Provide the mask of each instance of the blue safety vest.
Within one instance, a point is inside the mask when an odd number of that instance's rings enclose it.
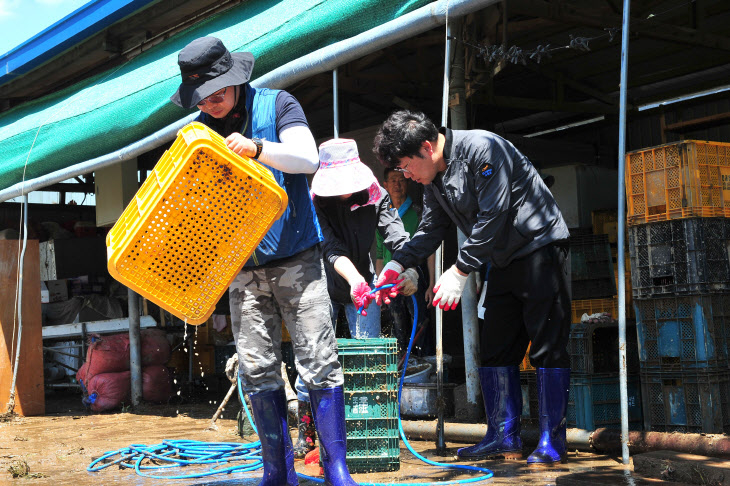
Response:
[[[323,241],[323,237],[310,194],[306,175],[285,173],[262,163],[272,172],[277,183],[286,191],[288,198],[288,205],[282,216],[274,223],[243,268],[251,268],[293,256]],[[276,126],[276,97],[280,91],[263,88],[254,88],[249,85],[246,90],[246,105],[252,121],[246,128],[243,136],[275,142],[279,142]],[[204,123],[206,116],[201,113],[200,121]]]

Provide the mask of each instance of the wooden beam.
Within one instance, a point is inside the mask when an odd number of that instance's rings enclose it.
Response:
[[[472,103],[477,104],[529,110],[580,113],[605,114],[614,114],[618,113],[618,108],[597,103],[586,102],[580,103],[551,100],[506,96],[496,96],[492,97],[481,95],[476,95],[471,98]]]
[[[518,14],[549,19],[556,22],[594,27],[600,29],[610,26],[620,26],[623,22],[619,15],[604,13],[596,13],[592,10],[573,6],[560,2],[551,3],[543,0],[510,0],[510,12]],[[682,44],[701,46],[709,48],[730,51],[730,38],[693,29],[664,23],[650,19],[642,19],[633,17],[630,26],[631,31],[649,37]]]
[[[673,123],[665,126],[664,131],[679,133],[685,133],[714,127],[720,125],[725,125],[730,123],[730,112],[725,112],[691,120]]]
[[[538,65],[531,63],[527,63],[528,70],[529,69],[555,81],[559,81],[572,88],[610,106],[617,106],[618,100],[609,96],[597,89],[585,83],[573,79],[545,65]]]

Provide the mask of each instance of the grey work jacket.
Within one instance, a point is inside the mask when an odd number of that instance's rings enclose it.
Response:
[[[410,238],[404,228],[397,211],[390,210],[391,200],[386,191],[381,188],[381,196],[376,203],[351,210],[349,206],[338,204],[330,204],[322,208],[315,199],[314,204],[324,237],[323,245],[324,261],[330,298],[338,303],[351,303],[350,287],[346,280],[335,271],[334,262],[341,256],[347,256],[369,285],[373,284],[374,270],[370,252],[377,230],[383,238],[385,247],[392,252],[401,248]]]
[[[508,141],[491,132],[480,130],[451,130],[441,128],[445,137],[444,156],[447,167],[432,183],[424,187],[423,214],[418,229],[409,243],[393,254],[393,259],[407,267],[413,266],[435,251],[444,237],[452,221],[468,238],[459,250],[456,263],[458,269],[466,273],[478,270],[486,262],[502,268],[514,260],[528,255],[537,249],[556,241],[568,240],[569,232],[556,201],[529,160]]]

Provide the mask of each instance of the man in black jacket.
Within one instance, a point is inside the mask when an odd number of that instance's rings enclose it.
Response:
[[[394,253],[393,258],[380,274],[376,285],[381,286],[398,279],[403,269],[414,266],[436,250],[453,222],[468,238],[459,249],[455,264],[445,271],[435,285],[434,304],[445,310],[455,310],[469,273],[482,269],[487,287],[484,300],[485,316],[481,328],[481,359],[480,378],[488,423],[488,433],[479,444],[458,450],[458,455],[466,460],[492,457],[521,458],[520,419],[522,406],[518,367],[531,340],[530,361],[537,369],[541,435],[539,446],[527,459],[527,463],[554,463],[566,459],[565,420],[569,390],[570,362],[566,348],[570,329],[571,301],[568,231],[557,204],[530,161],[509,142],[493,133],[481,130],[438,130],[425,115],[404,110],[394,113],[384,122],[375,139],[374,151],[384,165],[403,172],[406,177],[424,185],[423,214],[418,230],[404,247]]]

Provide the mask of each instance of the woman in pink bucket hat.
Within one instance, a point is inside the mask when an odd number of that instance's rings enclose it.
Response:
[[[356,141],[348,139],[334,139],[322,143],[319,148],[320,166],[312,181],[311,190],[314,205],[324,238],[322,245],[328,290],[332,304],[332,321],[335,326],[339,310],[344,307],[351,336],[355,338],[376,338],[381,334],[380,309],[377,305],[367,306],[375,298],[370,293],[375,277],[374,267],[370,254],[377,230],[382,235],[385,247],[392,251],[401,248],[409,239],[397,212],[389,209],[391,202],[389,195],[379,184],[372,171],[360,161]],[[412,295],[417,289],[418,275],[414,269],[408,269],[403,281],[399,283],[398,293]],[[306,436],[300,426],[300,439],[295,449],[301,454],[306,447]],[[296,387],[300,401],[308,401],[305,387],[298,380]],[[361,306],[365,308],[360,316],[357,311]]]
[[[346,139],[332,139],[319,146],[320,167],[313,179],[311,189],[315,207],[324,237],[323,246],[329,293],[332,301],[334,325],[340,308],[344,306],[351,337],[356,338],[370,338],[380,336],[380,310],[378,306],[368,307],[374,296],[370,294],[375,275],[370,253],[376,230],[383,236],[386,247],[398,249],[410,239],[397,213],[388,209],[391,203],[389,195],[379,184],[370,168],[361,162],[355,140]],[[417,274],[415,278],[405,279],[399,285],[401,294],[410,289],[410,280],[417,284]],[[364,308],[360,317],[357,312],[360,306]]]

